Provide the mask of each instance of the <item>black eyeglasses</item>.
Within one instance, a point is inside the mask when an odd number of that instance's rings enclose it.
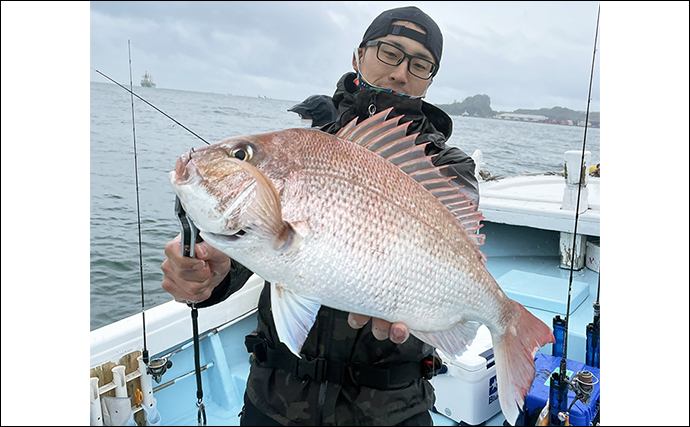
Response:
[[[368,47],[377,46],[377,58],[382,62],[388,65],[396,66],[403,62],[405,58],[409,58],[407,70],[416,77],[425,80],[430,79],[434,74],[437,68],[434,63],[423,58],[409,55],[396,46],[383,41],[369,41],[364,45]]]

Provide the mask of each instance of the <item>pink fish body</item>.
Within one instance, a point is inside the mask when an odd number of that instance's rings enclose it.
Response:
[[[550,328],[505,294],[484,266],[485,258],[479,249],[485,236],[476,234],[482,217],[470,200],[424,155],[424,145],[414,145],[415,135],[405,136],[407,124],[397,125],[399,118],[386,120],[387,110],[355,126],[354,121],[335,136],[311,129],[291,129],[259,135],[235,137],[181,156],[170,176],[173,188],[205,240],[271,283],[272,310],[280,338],[297,356],[321,305],[407,324],[412,334],[448,354],[461,354],[472,341],[480,324],[485,324],[492,334],[499,387],[499,398],[506,420],[514,424],[534,377],[534,355],[539,347],[554,341]]]

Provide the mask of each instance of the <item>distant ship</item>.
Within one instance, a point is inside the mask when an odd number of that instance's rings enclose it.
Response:
[[[152,76],[147,72],[142,76],[141,85],[143,87],[149,87],[154,88],[157,86],[156,85],[153,81]]]

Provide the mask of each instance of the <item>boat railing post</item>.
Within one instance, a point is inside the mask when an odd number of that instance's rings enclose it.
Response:
[[[584,163],[582,167],[582,151],[565,151],[565,187],[561,209],[575,212],[578,207],[578,190],[580,192],[579,215],[584,213],[589,209],[587,184],[588,182],[588,171],[591,160],[591,153],[585,150]],[[578,234],[576,237],[573,233],[565,232],[561,232],[559,245],[560,261],[560,267],[568,270],[573,259],[573,270],[581,270],[584,266],[586,246],[586,236]],[[580,180],[583,180],[582,188],[579,190]],[[575,253],[572,255],[573,247],[575,248]]]
[[[576,237],[573,233],[565,232],[560,232],[559,246],[560,262],[559,267],[563,269],[570,269],[571,257],[573,260],[573,269],[578,271],[584,268],[586,241],[586,236],[579,234]],[[570,256],[573,249],[573,240],[575,240],[575,252],[574,256]]]

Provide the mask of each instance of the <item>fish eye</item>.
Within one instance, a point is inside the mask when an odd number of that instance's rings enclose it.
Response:
[[[240,147],[236,148],[231,151],[230,156],[242,161],[247,161],[251,159],[253,152],[251,147],[250,146],[246,146],[244,147]]]

